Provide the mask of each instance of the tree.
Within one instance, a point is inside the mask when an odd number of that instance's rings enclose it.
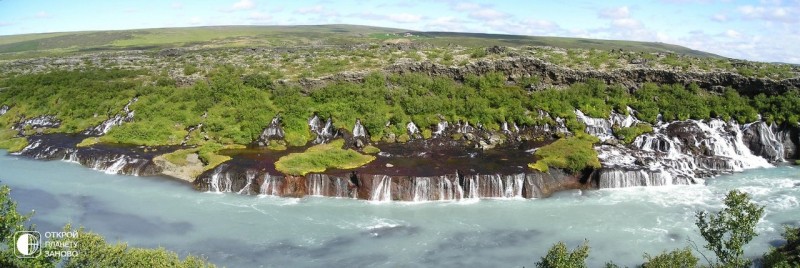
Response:
[[[589,248],[587,240],[582,245],[578,246],[574,251],[570,252],[564,242],[557,242],[552,248],[548,250],[547,255],[541,258],[539,262],[536,263],[536,267],[541,268],[583,268],[587,267],[585,261],[589,254]]]
[[[706,240],[707,244],[705,248],[714,252],[718,259],[718,263],[708,263],[713,267],[749,267],[752,261],[744,257],[744,245],[751,241],[756,235],[755,228],[764,211],[764,207],[753,204],[747,194],[736,190],[732,190],[727,195],[724,201],[726,207],[721,211],[713,214],[703,211],[696,212],[696,224],[700,230],[701,236]]]
[[[794,228],[786,226],[783,235],[782,233],[784,239],[786,239],[786,244],[776,248],[771,248],[769,252],[764,255],[764,267],[773,268],[771,267],[779,268],[800,267],[800,227]]]

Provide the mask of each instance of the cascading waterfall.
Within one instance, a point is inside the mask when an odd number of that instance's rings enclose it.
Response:
[[[431,183],[431,178],[427,177],[418,177],[414,178],[413,201],[417,202],[422,201],[428,201],[432,199],[430,195]]]
[[[257,175],[255,171],[251,170],[248,169],[245,173],[246,180],[246,184],[236,193],[241,194],[245,194],[249,195],[250,193],[250,188],[254,179]]]
[[[448,128],[449,124],[447,121],[446,121],[443,120],[438,123],[437,122],[437,127],[435,132],[434,133],[435,136],[442,136]]]
[[[10,107],[6,105],[2,105],[1,107],[0,105],[0,116],[4,115],[6,113],[10,110]]]
[[[419,129],[413,122],[409,122],[406,126],[408,133],[411,137],[414,137],[414,135],[419,133]]]
[[[280,115],[276,115],[271,121],[268,127],[264,129],[259,137],[259,141],[263,143],[276,139],[282,139],[285,137],[285,133],[281,126],[281,122]]]
[[[89,135],[98,136],[107,134],[111,129],[112,127],[122,125],[123,123],[132,121],[135,115],[135,111],[130,110],[130,106],[139,99],[135,97],[124,106],[121,112],[106,120],[94,127],[89,128],[82,133],[85,135]]]
[[[306,177],[307,183],[308,194],[314,196],[326,196],[330,187],[329,178],[327,175],[321,174],[310,174]]]
[[[392,201],[391,191],[392,183],[392,179],[390,176],[382,175],[377,175],[373,177],[372,186],[373,184],[372,194],[370,198],[371,201]]]
[[[354,137],[367,137],[367,133],[365,128],[362,124],[360,120],[361,119],[357,119],[352,132]]]
[[[272,176],[269,174],[265,174],[263,182],[260,189],[260,194],[263,195],[280,196],[281,192],[280,190],[281,188],[282,177]]]
[[[773,166],[765,159],[753,154],[744,142],[742,128],[735,122],[727,122],[717,119],[711,119],[706,122],[695,120],[680,121],[658,124],[652,133],[641,135],[634,140],[630,147],[602,145],[595,148],[603,166],[598,179],[598,185],[602,188],[610,188],[640,186],[651,186],[692,183],[695,178],[710,176],[726,172],[734,172],[746,169]],[[763,143],[777,143],[770,131],[758,129]],[[760,122],[744,126],[759,128]],[[632,121],[625,119],[619,121]]]
[[[748,138],[749,142],[749,148],[755,152],[756,154],[766,158],[771,161],[778,162],[783,162],[785,161],[784,157],[786,152],[782,135],[778,135],[773,131],[774,125],[769,126],[763,121],[746,124],[742,128],[745,136],[752,136]]]
[[[309,121],[309,125],[310,129],[316,136],[314,142],[315,144],[319,144],[324,143],[328,141],[336,136],[334,132],[333,127],[332,119],[328,118],[326,122],[323,124],[321,119],[315,114]]]
[[[128,162],[128,160],[126,156],[121,156],[115,160],[114,159],[112,164],[106,168],[104,172],[108,174],[119,174],[120,172],[125,166]],[[103,167],[98,165],[94,168],[98,170],[103,170]],[[99,160],[97,163],[100,164]]]
[[[223,171],[227,168],[227,164],[222,164],[215,169],[209,181],[209,186],[208,188],[210,192],[217,193],[231,192],[232,184],[231,178],[230,178],[228,173]]]
[[[36,117],[23,120],[13,126],[13,129],[23,131],[28,125],[32,128],[56,128],[60,127],[61,122],[53,115],[42,115]]]

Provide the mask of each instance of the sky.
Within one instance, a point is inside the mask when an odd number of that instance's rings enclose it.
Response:
[[[227,25],[289,25],[354,24],[389,27],[423,31],[448,31],[593,38],[661,42],[675,44],[728,57],[758,61],[800,63],[800,0],[652,0],[562,1],[512,0],[507,1],[455,0],[394,0],[384,1],[350,0],[337,1],[329,0],[216,0],[138,1],[92,0],[71,1],[59,0],[0,0],[0,35],[52,32]]]

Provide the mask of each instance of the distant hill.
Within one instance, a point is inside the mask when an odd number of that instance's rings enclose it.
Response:
[[[554,37],[448,32],[419,32],[400,29],[354,25],[309,25],[305,26],[222,26],[144,29],[111,31],[93,31],[52,33],[0,36],[0,58],[7,59],[66,54],[95,51],[113,51],[135,49],[147,50],[189,46],[212,47],[284,47],[314,45],[348,45],[381,42],[387,39],[404,38],[439,45],[457,44],[464,46],[527,46],[549,46],[567,48],[580,48],[609,50],[614,49],[647,52],[669,52],[700,57],[721,57],[710,53],[690,49],[685,47],[663,43]]]

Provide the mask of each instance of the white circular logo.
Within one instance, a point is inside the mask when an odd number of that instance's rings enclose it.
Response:
[[[21,256],[19,257],[30,257],[34,255],[39,252],[40,246],[40,237],[38,232],[19,232],[16,241],[16,247],[17,251]]]

